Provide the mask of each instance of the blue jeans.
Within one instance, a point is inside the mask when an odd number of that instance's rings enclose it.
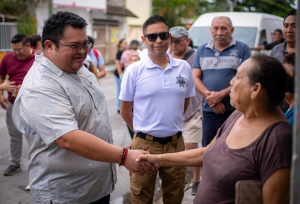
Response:
[[[119,98],[120,93],[121,83],[119,77],[118,77],[114,75],[117,87],[117,99],[116,97],[117,103],[117,110],[120,110],[121,108],[121,102]]]
[[[225,113],[223,114],[216,114],[213,112],[211,112],[203,111],[202,120],[202,128],[203,132],[202,139],[202,146],[205,147],[214,139],[218,130],[226,120],[231,114],[234,110],[232,111],[225,111]]]

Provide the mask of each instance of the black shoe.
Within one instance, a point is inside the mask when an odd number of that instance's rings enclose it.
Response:
[[[120,114],[120,110],[117,110],[118,114]]]
[[[198,190],[198,186],[200,182],[194,182],[192,188],[192,192],[191,193],[192,195],[196,195]]]
[[[15,174],[16,173],[21,171],[21,170],[20,166],[17,166],[11,165],[4,171],[4,175],[6,176],[10,176]]]

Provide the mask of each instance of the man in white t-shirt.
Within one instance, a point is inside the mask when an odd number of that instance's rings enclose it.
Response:
[[[183,151],[185,149],[182,135],[183,127],[183,115],[188,105],[190,97],[195,96],[195,90],[191,67],[186,61],[175,59],[167,52],[169,45],[169,41],[171,36],[168,31],[168,25],[163,17],[156,15],[151,17],[144,23],[143,28],[144,36],[141,37],[148,50],[149,54],[143,59],[128,66],[126,70],[122,81],[120,97],[121,103],[121,114],[128,125],[135,133],[132,145],[132,149],[142,149],[153,154],[159,154]],[[162,181],[163,203],[181,203],[184,195],[185,175],[185,167],[164,167],[159,169],[159,174]],[[152,204],[156,181],[157,171],[155,171],[143,176],[140,176],[130,173],[131,200],[133,204],[138,204],[143,203]],[[133,114],[131,110],[134,103]]]

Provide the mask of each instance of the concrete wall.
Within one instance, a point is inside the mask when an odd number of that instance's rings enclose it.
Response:
[[[127,33],[126,38],[128,42],[129,44],[131,40],[136,39],[140,40],[142,38],[140,38],[142,34],[142,27],[144,22],[150,17],[152,8],[152,1],[150,0],[126,0],[126,8],[128,9],[135,14],[139,18],[127,17],[126,20],[127,24],[126,29]]]
[[[67,11],[75,13],[85,19],[88,24],[87,29],[87,34],[90,35],[92,34],[92,28],[91,11],[90,11],[86,9],[79,8],[71,9],[67,7],[55,7],[54,5],[53,9],[53,13],[57,13],[59,11]],[[48,5],[46,4],[40,4],[36,9],[37,28],[37,33],[41,35],[42,34],[42,30],[45,22],[48,18]],[[100,13],[103,11],[96,11]]]

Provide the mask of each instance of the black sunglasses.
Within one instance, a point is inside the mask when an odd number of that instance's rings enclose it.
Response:
[[[144,37],[147,37],[150,42],[154,42],[156,41],[158,36],[160,37],[160,39],[164,41],[165,40],[169,39],[169,32],[162,32],[160,33],[155,33],[144,35]]]

